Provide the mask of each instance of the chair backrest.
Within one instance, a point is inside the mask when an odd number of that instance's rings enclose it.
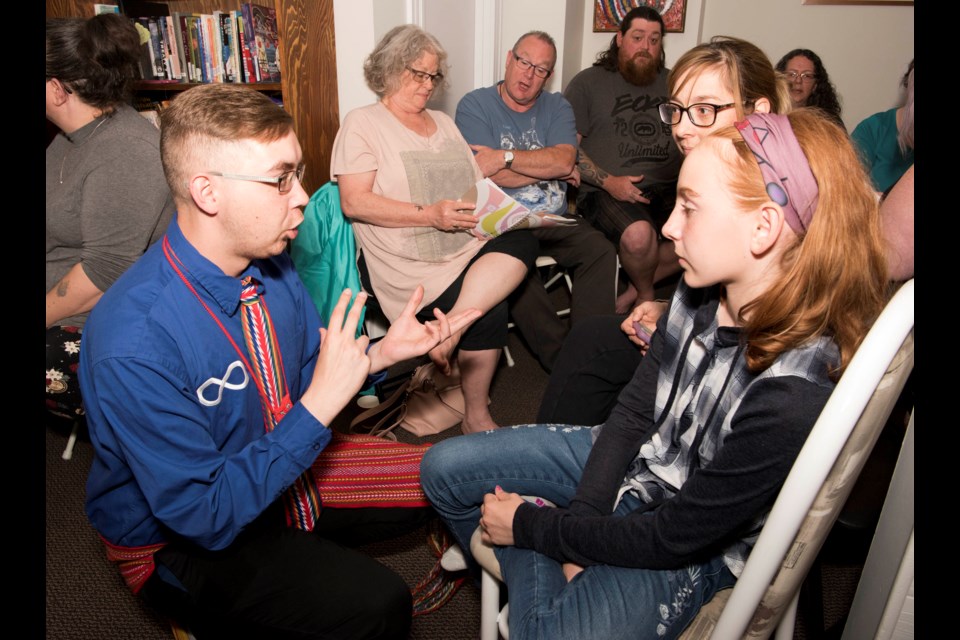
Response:
[[[893,408],[913,367],[914,355],[914,283],[911,279],[896,292],[862,342],[821,413],[783,486],[735,587],[718,600],[718,605],[704,607],[683,637],[728,640],[736,638],[769,638],[789,608],[791,617],[800,587],[847,498]]]
[[[328,320],[343,290],[348,287],[356,294],[362,289],[356,262],[356,245],[351,223],[343,214],[340,207],[339,187],[336,183],[328,182],[313,194],[303,211],[305,219],[298,229],[298,234],[290,246],[290,254],[296,268],[324,322]],[[365,316],[361,316],[359,334]]]

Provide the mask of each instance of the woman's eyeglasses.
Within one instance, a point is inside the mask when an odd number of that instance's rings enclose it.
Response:
[[[667,125],[679,125],[683,112],[687,113],[689,120],[693,125],[701,127],[710,127],[716,122],[717,112],[733,107],[735,103],[719,105],[707,103],[697,103],[685,108],[679,104],[673,102],[661,103],[658,108],[661,120]]]
[[[408,66],[409,67],[405,67],[412,75],[417,82],[421,84],[426,83],[429,79],[435,87],[442,82],[445,76],[440,72],[433,74],[424,71],[418,70]]]
[[[803,82],[812,82],[816,80],[816,76],[812,73],[806,72],[799,73],[795,71],[788,71],[785,75],[789,82],[793,83],[798,81]]]

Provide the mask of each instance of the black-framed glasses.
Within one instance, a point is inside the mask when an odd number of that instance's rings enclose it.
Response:
[[[436,86],[443,82],[444,76],[442,73],[438,72],[433,74],[407,66],[406,68],[417,82],[421,84],[425,83],[429,80]]]
[[[693,125],[701,127],[710,127],[716,122],[717,112],[733,107],[736,103],[729,103],[721,105],[706,103],[697,103],[685,108],[679,104],[673,102],[661,103],[658,108],[661,120],[667,125],[679,125],[683,112],[687,113],[689,120]]]
[[[263,183],[276,184],[280,194],[284,194],[288,193],[292,190],[294,177],[297,181],[302,183],[302,179],[305,172],[305,165],[302,164],[295,169],[286,171],[276,177],[266,176],[260,176],[211,171],[206,172],[211,175],[223,177],[229,179],[259,182]]]
[[[785,74],[789,82],[793,83],[798,81],[805,82],[812,82],[816,80],[816,75],[809,72],[805,72],[799,73],[795,71],[789,71]]]
[[[519,56],[515,51],[511,51],[513,57],[520,71],[525,72],[532,68],[536,76],[542,78],[546,78],[550,76],[553,70],[541,66],[535,65],[530,61]]]

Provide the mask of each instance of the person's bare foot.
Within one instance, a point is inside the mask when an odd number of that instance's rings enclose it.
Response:
[[[636,288],[632,283],[628,283],[626,288],[623,293],[619,294],[615,303],[615,309],[617,314],[627,314],[634,308],[636,301],[637,303],[638,292]]]

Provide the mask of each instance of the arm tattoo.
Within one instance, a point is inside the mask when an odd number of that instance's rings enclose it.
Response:
[[[580,159],[578,164],[582,180],[599,187],[602,187],[604,182],[609,174],[597,165],[585,154],[581,148],[579,152]]]
[[[68,294],[69,280],[65,278],[59,282],[57,286],[56,293],[58,297],[64,297]]]

